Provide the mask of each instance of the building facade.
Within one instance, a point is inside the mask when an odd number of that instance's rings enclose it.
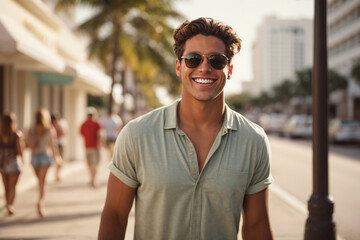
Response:
[[[2,0],[0,12],[0,112],[13,111],[18,117],[18,128],[25,131],[30,127],[33,121],[35,111],[39,108],[45,108],[52,112],[58,111],[69,123],[69,133],[67,137],[67,146],[65,150],[65,160],[72,160],[84,158],[83,141],[79,133],[79,126],[86,116],[87,94],[108,94],[110,90],[111,79],[97,67],[87,61],[86,47],[72,31],[51,11],[49,7],[40,0]]]
[[[353,119],[354,118],[360,120],[360,86],[355,81],[351,75],[351,70],[354,64],[360,60],[360,0],[328,0],[328,17],[327,21],[328,27],[328,67],[337,71],[348,79],[348,86],[347,91],[340,91],[330,96],[330,102],[334,107],[337,117]]]
[[[296,71],[312,66],[313,60],[313,22],[309,19],[279,19],[272,16],[264,19],[262,23],[257,29],[255,42],[252,47],[252,68],[254,79],[243,85],[243,90],[251,93],[252,95],[257,96],[264,91],[270,91],[272,87],[280,83],[285,79],[294,80]]]

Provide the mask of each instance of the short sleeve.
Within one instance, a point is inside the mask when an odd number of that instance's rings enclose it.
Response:
[[[264,135],[263,141],[258,144],[260,144],[258,157],[257,160],[252,178],[249,186],[247,190],[246,194],[253,194],[259,192],[264,189],[274,181],[270,171],[271,153],[269,141],[266,135]]]
[[[135,134],[131,130],[130,122],[122,130],[118,136],[115,143],[113,159],[112,160],[108,167],[112,174],[114,174],[117,178],[130,187],[135,188],[139,185],[137,178],[136,164],[137,154],[136,148],[133,141],[132,134]]]

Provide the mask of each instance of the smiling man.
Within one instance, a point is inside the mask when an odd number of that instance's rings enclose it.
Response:
[[[135,198],[135,239],[159,240],[163,239],[180,240],[237,239],[241,211],[243,215],[243,226],[242,231],[243,239],[272,239],[268,210],[268,186],[273,180],[270,173],[270,152],[268,140],[263,129],[229,108],[225,103],[224,88],[226,81],[230,80],[233,67],[231,61],[234,55],[240,51],[241,40],[231,27],[210,18],[201,18],[183,23],[174,31],[174,50],[177,57],[176,64],[176,72],[182,81],[182,97],[171,105],[153,111],[128,123],[121,132],[116,142],[113,159],[109,166],[110,173],[106,200],[102,215],[99,232],[99,239],[124,239],[129,212]]]

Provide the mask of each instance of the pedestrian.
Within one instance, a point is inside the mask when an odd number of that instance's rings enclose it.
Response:
[[[111,172],[109,176],[106,200],[102,214],[99,232],[99,239],[124,239],[128,216],[135,197],[135,228],[134,239],[180,239],[236,239],[239,229],[240,213],[243,213],[242,239],[272,239],[268,210],[268,185],[273,181],[270,172],[270,151],[267,137],[262,128],[248,120],[240,114],[232,110],[225,104],[224,89],[227,80],[230,80],[233,69],[232,58],[241,49],[241,40],[231,27],[210,18],[201,18],[183,22],[174,32],[174,50],[177,57],[175,70],[182,82],[182,91],[181,98],[170,105],[153,111],[128,123],[121,131],[116,142],[113,159],[109,166]]]
[[[123,125],[123,122],[119,115],[118,115],[112,111],[112,112],[100,118],[100,122],[103,127],[105,131],[106,137],[106,147],[108,151],[110,158],[112,158],[113,154],[114,146],[116,138],[121,129]]]
[[[53,161],[59,162],[63,161],[59,153],[56,142],[57,140],[56,131],[51,123],[51,118],[48,110],[41,108],[35,112],[35,117],[33,126],[29,130],[26,138],[27,144],[31,150],[31,165],[33,166],[35,174],[38,180],[39,198],[37,204],[37,210],[40,217],[45,217],[45,191],[46,177],[49,167],[52,165]]]
[[[96,179],[97,171],[98,166],[100,162],[100,147],[102,138],[101,134],[102,126],[96,118],[97,110],[93,107],[88,107],[87,112],[87,118],[82,124],[80,128],[80,133],[83,137],[86,151],[86,159],[89,170],[90,176],[90,184],[93,188],[97,187]]]
[[[52,124],[56,131],[57,137],[57,145],[62,161],[64,158],[64,147],[66,142],[66,138],[68,131],[68,126],[67,121],[63,118],[61,117],[60,113],[56,112],[55,112],[51,114],[51,120]],[[56,181],[61,181],[61,176],[60,172],[64,162],[63,161],[59,162],[55,161],[55,177]]]
[[[9,215],[16,213],[13,206],[15,198],[16,192],[16,185],[18,181],[22,168],[23,162],[23,150],[25,146],[23,135],[21,131],[17,130],[16,115],[12,112],[2,114],[0,126],[0,171],[4,185],[6,209]]]

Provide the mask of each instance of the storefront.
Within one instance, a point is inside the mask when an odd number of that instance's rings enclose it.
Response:
[[[78,128],[86,116],[87,94],[108,94],[110,90],[111,79],[97,67],[87,61],[86,47],[42,1],[30,0],[26,1],[2,0],[0,11],[0,95],[1,99],[0,108],[1,112],[12,111],[17,115],[19,129],[26,131],[32,124],[34,112],[41,107],[45,108],[52,112],[57,111],[68,121],[69,125],[68,143],[65,152],[65,160],[75,160],[83,158],[84,154],[83,147],[83,141],[78,132]]]

